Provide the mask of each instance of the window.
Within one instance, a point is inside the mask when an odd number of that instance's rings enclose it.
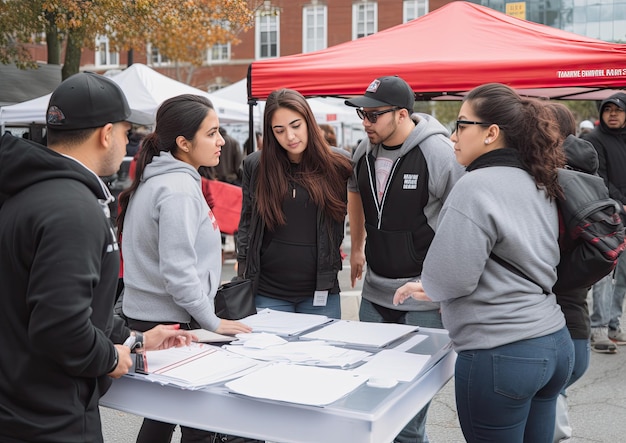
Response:
[[[428,0],[403,0],[403,23],[407,22],[422,16],[428,12]]]
[[[364,1],[364,2],[353,4],[353,39],[359,38],[376,33],[377,31],[377,3]]]
[[[255,30],[256,34],[256,59],[279,57],[279,9],[270,5],[267,0],[257,13]]]
[[[216,44],[209,48],[207,55],[207,60],[208,64],[223,62],[226,62],[230,60],[230,52],[231,48],[230,43],[225,44]]]
[[[154,45],[149,45],[147,53],[148,55],[148,64],[151,66],[160,66],[167,65],[170,63],[169,59],[165,56],[161,55],[161,54],[157,47],[153,46]]]
[[[303,8],[303,47],[302,52],[305,53],[327,48],[327,5],[310,5]]]
[[[99,67],[108,66],[119,66],[119,53],[110,51],[109,41],[108,37],[104,36],[97,36],[96,39],[95,66]]]

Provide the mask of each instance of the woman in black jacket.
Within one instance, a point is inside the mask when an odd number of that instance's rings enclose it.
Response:
[[[327,144],[308,104],[301,94],[294,90],[282,89],[271,93],[267,99],[264,114],[263,149],[249,155],[243,162],[243,200],[241,217],[237,237],[238,250],[237,257],[239,275],[253,279],[257,309],[267,308],[292,312],[321,314],[333,318],[341,317],[338,274],[341,269],[340,247],[343,240],[345,217],[347,210],[347,181],[352,169],[347,152],[332,148]]]

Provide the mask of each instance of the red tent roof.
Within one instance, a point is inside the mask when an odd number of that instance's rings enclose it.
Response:
[[[576,98],[577,93],[587,93],[598,89],[626,87],[626,45],[610,43],[508,16],[489,8],[458,0],[414,20],[385,30],[372,35],[314,52],[252,62],[250,67],[248,85],[249,98],[265,99],[271,91],[283,87],[294,88],[306,96],[360,95],[374,78],[385,75],[398,75],[407,81],[419,97],[429,98],[460,94],[486,82],[501,82],[519,90],[528,90],[528,94],[556,98]]]

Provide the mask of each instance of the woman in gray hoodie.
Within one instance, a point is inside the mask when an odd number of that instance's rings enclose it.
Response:
[[[467,95],[459,112],[456,130],[452,135],[457,161],[469,171],[456,183],[443,207],[433,241],[425,260],[421,282],[408,283],[397,290],[393,303],[401,303],[409,297],[440,302],[443,322],[458,354],[455,371],[456,403],[462,430],[468,442],[482,441],[551,443],[553,439],[556,402],[572,371],[574,351],[564,318],[552,289],[557,278],[556,268],[560,258],[558,240],[559,231],[556,199],[562,192],[557,180],[557,168],[565,166],[565,158],[551,111],[538,101],[521,97],[508,86],[493,83],[477,87]],[[520,271],[514,272],[501,261]]]
[[[218,116],[210,101],[205,97],[184,94],[164,101],[157,111],[155,132],[148,135],[144,141],[139,155],[135,177],[130,188],[120,195],[120,212],[118,218],[118,230],[121,240],[124,263],[124,281],[123,312],[132,328],[141,331],[149,329],[156,323],[178,323],[185,329],[201,328],[229,335],[250,332],[250,328],[242,323],[218,318],[215,313],[214,299],[219,285],[222,265],[221,252],[221,236],[219,227],[202,193],[199,166],[214,166],[219,163],[220,153],[224,140],[220,134]],[[169,442],[176,425],[145,419],[137,442]],[[182,426],[182,441],[212,441],[212,433]]]

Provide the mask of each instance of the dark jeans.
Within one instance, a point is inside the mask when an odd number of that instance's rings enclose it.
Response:
[[[574,347],[568,331],[565,327],[559,331],[542,337],[520,341],[490,349],[459,351],[455,371],[455,391],[457,408],[462,431],[467,442],[548,443],[553,443],[557,397],[569,380],[574,364]]]

